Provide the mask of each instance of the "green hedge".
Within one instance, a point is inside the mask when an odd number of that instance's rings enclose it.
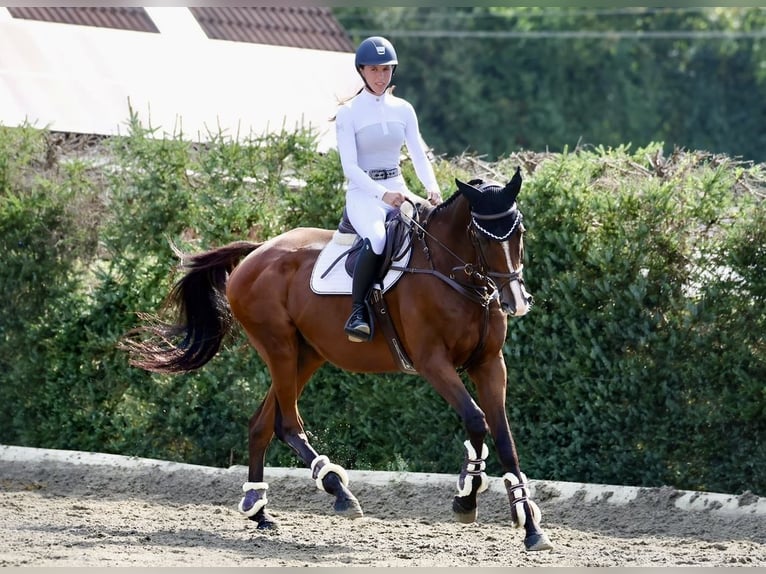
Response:
[[[510,321],[505,352],[509,375],[508,410],[524,469],[533,478],[766,493],[766,399],[764,247],[764,166],[739,163],[724,156],[681,151],[664,158],[656,144],[643,149],[580,149],[559,154],[516,154],[488,165],[470,156],[437,161],[437,175],[447,196],[452,193],[454,176],[508,177],[520,164],[526,178],[520,199],[528,230],[525,277],[536,302],[530,315]],[[185,375],[161,376],[131,368],[116,342],[138,321],[137,312],[157,312],[175,277],[172,244],[193,252],[242,238],[263,239],[299,225],[335,227],[343,205],[343,180],[336,152],[317,153],[314,133],[302,132],[255,136],[237,142],[218,134],[205,143],[185,141],[181,134],[161,136],[132,118],[128,136],[107,139],[95,153],[54,156],[51,133],[29,127],[0,129],[0,282],[4,304],[0,309],[0,437],[1,443],[118,453],[221,466],[246,463],[247,421],[269,386],[268,372],[239,332],[203,370]],[[410,375],[356,375],[328,365],[319,370],[299,405],[315,448],[350,468],[446,472],[458,471],[465,437],[459,418],[425,381]],[[274,466],[298,464],[290,450],[274,441],[266,462]],[[414,190],[421,189],[407,161],[404,171]],[[501,472],[491,456],[489,472]]]
[[[663,161],[654,148],[629,153],[623,149],[560,155],[540,165],[526,190],[524,206],[529,225],[528,275],[540,304],[534,313],[511,329],[506,353],[511,373],[511,412],[522,440],[519,448],[531,473],[560,479],[643,485],[670,484],[685,488],[730,491],[765,489],[766,386],[764,288],[766,280],[760,270],[764,262],[763,167],[748,169],[728,159],[701,153],[683,153]],[[752,193],[747,184],[752,177],[761,183],[760,194]]]

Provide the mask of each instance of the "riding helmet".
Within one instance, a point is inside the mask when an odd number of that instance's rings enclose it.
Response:
[[[378,36],[373,36],[367,38],[361,42],[356,51],[355,62],[356,70],[360,72],[360,67],[366,65],[392,65],[395,72],[398,61],[396,53],[394,48],[390,41],[385,38]]]

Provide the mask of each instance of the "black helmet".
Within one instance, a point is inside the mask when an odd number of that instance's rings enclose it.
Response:
[[[395,69],[398,64],[397,56],[393,46],[390,41],[385,38],[378,36],[373,36],[367,38],[361,42],[356,51],[355,64],[358,72],[361,66],[368,65],[392,65]]]

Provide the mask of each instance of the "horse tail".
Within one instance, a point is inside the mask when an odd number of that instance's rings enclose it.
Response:
[[[158,317],[144,314],[138,315],[145,323],[131,331],[122,340],[120,346],[129,353],[131,365],[153,372],[170,373],[186,372],[198,369],[210,361],[218,352],[224,339],[231,329],[233,318],[225,293],[228,276],[244,257],[262,245],[247,241],[236,241],[222,247],[193,255],[185,256],[179,252],[186,273],[173,286],[163,305],[163,309],[176,309],[176,320],[171,323],[165,322]]]

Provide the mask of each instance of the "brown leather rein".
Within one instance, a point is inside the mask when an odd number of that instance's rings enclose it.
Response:
[[[483,353],[489,328],[489,319],[490,307],[493,302],[499,302],[500,292],[493,277],[507,279],[503,286],[520,277],[518,272],[500,273],[487,270],[489,266],[479,238],[474,218],[503,218],[512,212],[513,208],[504,213],[491,216],[479,216],[473,213],[467,229],[479,261],[478,266],[464,261],[440,240],[429,233],[426,228],[428,221],[427,216],[422,225],[414,218],[409,219],[415,238],[422,243],[425,256],[431,266],[430,268],[417,268],[392,265],[391,269],[407,273],[432,275],[448,285],[461,295],[481,306],[483,310],[482,324],[479,341],[469,357],[457,370],[462,371],[469,369]],[[426,237],[429,238],[461,263],[451,269],[450,274],[446,275],[434,267]],[[461,272],[478,283],[462,283],[456,279],[456,273]]]

